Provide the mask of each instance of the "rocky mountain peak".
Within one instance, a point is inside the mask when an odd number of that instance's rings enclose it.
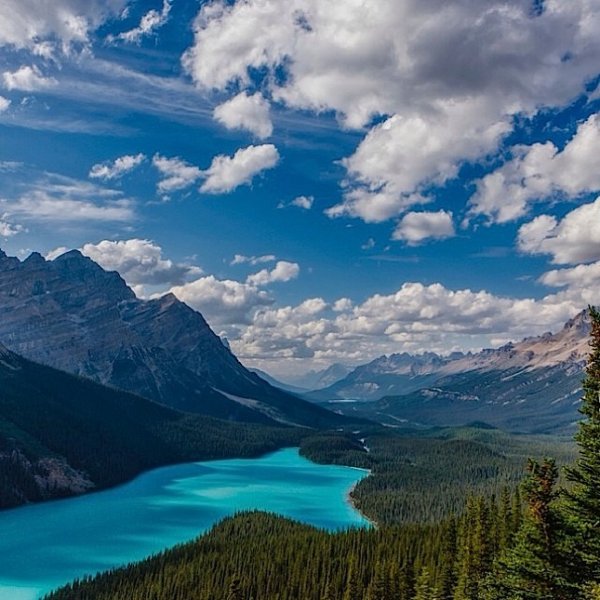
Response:
[[[568,321],[566,323],[563,329],[567,331],[570,330],[576,330],[580,331],[585,334],[589,333],[590,327],[590,322],[589,311],[586,309],[577,314],[577,315]]]
[[[13,257],[9,257],[1,248],[0,250],[0,270],[9,270],[14,268],[20,264],[20,262],[17,258]]]
[[[140,300],[116,271],[107,271],[77,250],[71,250],[52,260],[46,260],[38,253],[33,253],[24,262],[0,255],[0,338],[10,350],[31,360],[132,392],[185,411],[201,413],[223,418],[273,423],[277,421],[306,425],[337,424],[343,418],[274,388],[246,369],[212,331],[202,315],[170,294],[151,300]]]

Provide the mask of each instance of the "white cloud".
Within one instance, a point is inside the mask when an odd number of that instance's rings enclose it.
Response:
[[[261,286],[275,282],[287,282],[298,277],[300,270],[299,264],[286,261],[278,261],[274,268],[272,270],[264,269],[252,275],[247,278],[247,283],[256,286]]]
[[[221,123],[228,129],[244,129],[250,131],[257,137],[261,139],[269,137],[273,131],[273,127],[270,116],[270,106],[267,100],[259,92],[249,96],[246,92],[242,92],[231,99],[216,107],[214,111],[214,118]]]
[[[151,286],[168,285],[172,286],[182,284],[191,278],[199,276],[202,272],[200,268],[183,263],[177,263],[163,257],[162,248],[151,240],[134,238],[120,241],[103,240],[97,244],[87,243],[81,248],[81,252],[99,264],[107,270],[118,271],[128,284],[135,286]]]
[[[501,223],[517,219],[527,214],[530,204],[557,195],[572,198],[582,194],[600,190],[600,113],[589,117],[584,123],[580,124],[572,138],[561,152],[552,142],[538,143],[531,146],[517,146],[512,149],[514,158],[495,171],[486,176],[477,183],[477,190],[471,200],[470,215],[484,215],[492,222]]]
[[[21,220],[36,221],[52,221],[61,223],[96,221],[117,222],[130,221],[135,218],[135,209],[133,201],[123,197],[122,192],[101,187],[86,181],[81,181],[60,175],[49,173],[43,177],[27,184],[27,190],[13,199],[0,198],[0,210],[9,217],[18,216]]]
[[[44,41],[59,42],[65,52],[69,51],[74,44],[87,44],[89,34],[111,16],[119,14],[126,4],[126,0],[51,0],[3,0],[0,4],[0,46],[8,45],[18,49],[32,49]]]
[[[571,211],[560,221],[553,216],[541,215],[520,227],[518,234],[518,246],[521,251],[530,254],[543,254],[552,255],[552,263],[559,264],[587,262],[600,260],[600,197],[594,202],[585,204]]]
[[[170,291],[180,299],[201,312],[212,326],[232,326],[249,323],[257,308],[272,304],[272,300],[267,292],[259,289],[253,285],[232,280],[220,280],[210,274],[180,286],[173,287]]]
[[[309,210],[312,208],[314,201],[314,196],[299,196],[292,200],[291,205],[305,210]]]
[[[5,112],[9,107],[11,103],[12,102],[8,99],[2,96],[0,96],[0,113]]]
[[[230,264],[233,265],[245,264],[249,264],[255,266],[259,264],[267,263],[271,262],[275,262],[277,259],[275,255],[248,256],[236,254]]]
[[[222,155],[216,156],[207,170],[201,174],[206,178],[200,189],[201,192],[214,194],[227,193],[244,184],[250,183],[254,176],[263,171],[275,167],[279,161],[279,154],[275,146],[271,144],[252,146],[237,150],[233,157]]]
[[[386,189],[382,189],[378,191],[370,191],[364,188],[356,188],[345,193],[344,201],[325,210],[325,214],[331,218],[347,216],[360,218],[368,223],[380,223],[400,214],[413,206],[431,202],[431,198],[426,197],[418,193],[398,195]]]
[[[64,254],[70,250],[71,249],[65,246],[59,246],[46,253],[45,258],[47,260],[51,261],[55,259]]]
[[[487,2],[433,0],[429,2],[381,0],[375,4],[352,0],[329,3],[316,0],[240,0],[233,2],[215,0],[202,7],[194,23],[195,41],[183,58],[183,64],[199,87],[223,90],[234,88],[251,89],[255,82],[249,72],[264,71],[263,88],[275,100],[293,108],[335,112],[345,127],[367,127],[374,116],[386,116],[384,122],[373,127],[355,154],[344,161],[349,173],[345,201],[330,212],[331,216],[348,215],[374,222],[392,218],[412,207],[429,184],[442,184],[455,175],[463,162],[477,160],[496,150],[499,142],[511,128],[514,114],[533,114],[545,106],[562,106],[584,91],[584,84],[598,73],[600,13],[596,0],[548,0],[541,11],[532,11],[531,3],[520,0],[491,0]]]
[[[540,281],[549,286],[559,287],[572,286],[593,289],[598,289],[600,286],[600,261],[589,264],[582,264],[572,268],[551,270],[542,275]]]
[[[495,121],[485,114],[486,109],[471,99],[456,101],[447,106],[441,104],[435,115],[403,117],[396,114],[372,129],[361,143],[354,154],[343,162],[353,180],[354,187],[346,193],[343,203],[330,209],[330,215],[335,216],[340,214],[360,218],[368,222],[378,222],[397,216],[412,206],[427,201],[419,191],[421,187],[430,184],[442,184],[457,175],[460,161],[473,160],[495,148],[501,138],[509,129],[509,123],[503,120]]]
[[[191,165],[180,158],[167,158],[156,154],[152,160],[153,165],[157,168],[163,178],[158,185],[158,190],[162,193],[168,193],[187,188],[191,186],[202,177],[202,172],[197,166]]]
[[[0,205],[10,216],[15,215],[31,221],[81,222],[94,221],[131,221],[135,215],[131,201],[125,199],[111,201],[100,204],[91,201],[64,197],[60,198],[48,194],[42,191],[35,191],[25,195],[14,201],[0,200]]]
[[[24,230],[22,226],[13,224],[5,220],[6,215],[0,215],[0,237],[6,238],[15,236],[16,235]]]
[[[136,168],[146,160],[146,156],[141,153],[134,155],[125,155],[120,157],[109,163],[101,163],[93,165],[89,173],[89,177],[106,180],[110,180],[117,179]]]
[[[141,19],[139,26],[128,31],[119,34],[115,36],[110,36],[108,41],[121,40],[126,42],[139,44],[143,38],[153,34],[167,22],[171,8],[171,0],[163,0],[163,5],[161,11],[153,9],[144,14]]]
[[[434,239],[443,239],[454,236],[455,231],[451,212],[442,210],[435,212],[412,212],[405,214],[394,230],[393,239],[405,241],[410,245],[417,245],[425,240]]]
[[[6,71],[2,74],[4,86],[7,90],[33,91],[38,91],[50,88],[56,86],[58,82],[54,78],[43,76],[39,68],[35,66],[22,66],[14,72]]]

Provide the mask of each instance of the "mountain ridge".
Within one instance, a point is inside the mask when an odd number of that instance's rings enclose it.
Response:
[[[420,355],[414,360],[407,354],[381,358],[359,367],[344,380],[327,389],[304,396],[329,407],[337,407],[343,414],[375,419],[390,425],[409,424],[424,426],[459,426],[478,421],[517,432],[571,432],[579,419],[578,408],[581,396],[581,383],[589,346],[588,340],[590,328],[588,312],[584,310],[566,323],[560,331],[531,337],[493,349],[450,357],[434,355]]]
[[[135,393],[177,409],[227,419],[269,424],[282,423],[314,427],[333,426],[343,422],[344,418],[272,386],[245,368],[210,328],[204,317],[171,294],[148,300],[140,300],[117,272],[107,271],[77,250],[71,250],[52,260],[46,260],[38,253],[33,253],[23,262],[0,251],[0,339],[8,349],[31,360],[77,375],[88,377],[100,383]]]

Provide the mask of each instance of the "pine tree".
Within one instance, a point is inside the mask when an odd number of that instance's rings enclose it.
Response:
[[[440,591],[442,599],[447,600],[451,600],[456,584],[456,566],[457,544],[457,521],[455,517],[451,517],[444,532],[441,557]]]
[[[237,574],[233,576],[230,584],[229,589],[227,596],[227,600],[243,600],[243,595],[241,587],[241,582],[240,578]]]
[[[572,489],[566,493],[568,513],[577,531],[573,549],[580,564],[579,579],[594,584],[600,583],[600,311],[590,306],[589,311],[591,323],[591,351],[587,361],[586,374],[583,384],[584,395],[581,409],[584,419],[580,422],[576,438],[580,452],[576,465],[567,471],[567,477],[572,483]]]
[[[480,587],[490,570],[491,566],[493,547],[491,536],[489,509],[484,498],[468,498],[467,507],[461,530],[459,546],[458,573],[457,583],[454,593],[454,600],[478,600],[480,593]]]
[[[415,593],[414,600],[438,600],[439,597],[433,583],[433,578],[429,569],[424,567],[417,579],[415,587]]]
[[[558,493],[556,489],[558,470],[554,461],[546,458],[541,464],[530,459],[528,467],[529,476],[522,486],[528,509],[521,528],[517,535],[514,546],[505,551],[498,562],[494,573],[486,587],[485,598],[497,600],[574,600],[578,597],[576,589],[569,582],[571,574],[565,550],[566,528],[562,515],[556,504]]]
[[[362,600],[362,596],[360,592],[358,587],[358,583],[356,573],[356,566],[354,560],[351,560],[348,569],[346,584],[343,597],[343,600]]]
[[[391,596],[390,583],[387,571],[382,563],[378,561],[375,571],[375,576],[370,587],[368,596],[369,600],[392,600]]]

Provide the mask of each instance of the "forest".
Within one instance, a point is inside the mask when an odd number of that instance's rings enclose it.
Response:
[[[403,486],[394,480],[395,462],[411,464],[410,448],[396,444],[387,456],[375,444],[369,453],[359,443],[339,437],[332,444],[320,437],[305,440],[304,454],[321,460],[346,461],[372,468],[373,476],[364,480],[367,490],[355,492],[356,502],[377,520],[377,526],[367,529],[329,533],[261,512],[236,515],[218,524],[208,534],[142,562],[77,582],[48,595],[46,600],[364,600],[599,600],[600,588],[600,313],[591,307],[592,322],[591,347],[583,389],[582,416],[576,436],[578,455],[562,476],[555,458],[529,459],[523,482],[511,491],[510,475],[498,495],[492,485],[487,492],[470,483],[470,468],[481,469],[477,463],[464,465],[462,491],[468,495],[460,510],[454,513],[453,498],[447,504],[448,515],[428,522],[412,523],[396,510],[394,496]],[[442,438],[426,440],[433,450],[427,460],[441,460],[442,467],[471,460],[470,440]],[[437,444],[455,442],[458,454],[445,460],[448,449]],[[498,471],[492,466],[489,476],[498,486]],[[376,500],[378,487],[386,500]]]

